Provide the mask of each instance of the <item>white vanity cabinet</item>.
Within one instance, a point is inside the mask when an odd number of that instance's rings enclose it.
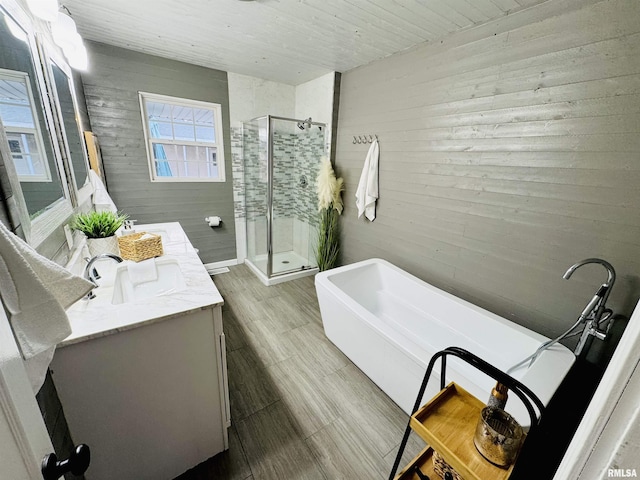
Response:
[[[221,310],[222,298],[201,263],[197,269],[195,251],[188,245],[164,249],[168,256],[187,255],[179,260],[188,286],[185,291],[137,302],[115,305],[100,297],[72,307],[68,313],[74,333],[57,348],[51,367],[54,380],[74,442],[89,444],[92,456],[91,463],[85,477],[89,480],[154,480],[171,479],[218,453],[228,448],[227,429],[230,425],[224,336]]]

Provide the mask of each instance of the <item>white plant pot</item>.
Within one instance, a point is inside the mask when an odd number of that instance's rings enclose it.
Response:
[[[87,244],[89,252],[92,257],[102,254],[109,253],[120,256],[120,252],[117,237],[115,236],[109,236],[111,237],[99,238],[87,238]]]

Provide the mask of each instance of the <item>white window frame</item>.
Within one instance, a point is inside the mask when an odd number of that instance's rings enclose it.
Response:
[[[18,178],[20,182],[52,182],[52,179],[48,160],[40,127],[40,122],[35,105],[35,99],[32,92],[30,79],[28,74],[24,72],[2,69],[0,69],[0,78],[16,81],[26,85],[27,94],[29,98],[29,104],[35,128],[16,127],[3,123],[6,134],[33,135],[35,139],[44,170],[43,174],[29,174],[31,175],[18,174]],[[21,154],[26,156],[30,156],[29,152]],[[14,152],[11,150],[11,157],[14,158]]]
[[[222,114],[222,108],[220,104],[144,92],[138,92],[142,117],[150,178],[152,182],[225,182],[225,166]],[[205,142],[178,140],[155,139],[150,136],[146,105],[147,101],[162,103],[178,106],[206,109],[212,111],[214,115],[215,143]],[[156,175],[156,168],[153,147],[153,143],[159,143],[182,146],[191,146],[215,148],[218,173],[218,177],[188,177],[160,176]]]

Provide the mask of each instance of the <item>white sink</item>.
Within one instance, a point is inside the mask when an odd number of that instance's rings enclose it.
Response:
[[[167,295],[181,291],[187,288],[184,277],[177,260],[169,258],[159,258],[152,260],[156,263],[157,277],[153,280],[147,281],[140,283],[135,283],[131,280],[127,263],[118,266],[115,277],[111,304],[120,304],[149,298],[157,296]]]

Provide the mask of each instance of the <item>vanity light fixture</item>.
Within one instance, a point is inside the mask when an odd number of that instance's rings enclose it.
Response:
[[[28,38],[26,33],[23,29],[18,26],[12,18],[7,15],[4,15],[4,19],[7,26],[12,35],[19,40],[28,43]]]
[[[57,21],[51,25],[52,34],[54,41],[63,51],[65,56],[71,67],[77,70],[86,70],[88,65],[88,59],[87,52],[81,37],[77,31],[76,23],[71,17],[68,8],[64,6],[62,8],[68,11],[66,13],[61,11],[57,13]]]
[[[59,6],[57,0],[27,0],[27,4],[31,12],[38,17],[49,22],[56,22]]]
[[[88,56],[86,48],[79,35],[78,34],[79,41],[71,47],[64,51],[66,57],[69,64],[73,69],[77,70],[86,71],[88,67]]]

